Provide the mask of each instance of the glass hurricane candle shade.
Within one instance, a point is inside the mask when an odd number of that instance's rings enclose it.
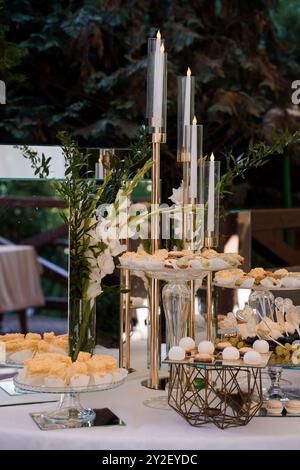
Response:
[[[270,334],[272,334],[270,327],[265,321],[267,318],[274,321],[275,302],[275,298],[272,292],[266,290],[264,291],[252,291],[249,297],[249,301],[248,302],[251,308],[254,310],[255,314],[256,323],[260,323],[265,327],[267,335],[268,327],[270,330]],[[282,374],[283,370],[282,367],[275,366],[277,367],[268,366],[268,373],[271,384],[264,395],[264,400],[275,399],[279,399],[282,401],[286,401],[287,398],[285,393],[281,387]],[[265,340],[266,339],[272,342],[271,336],[266,336]]]
[[[160,38],[150,38],[148,41],[148,54],[147,89],[147,110],[146,115],[148,119],[149,127],[149,133],[158,135],[159,137],[158,141],[165,142],[166,138],[167,106],[167,55],[164,51],[164,40]]]
[[[183,281],[173,281],[166,284],[163,289],[162,292],[163,303],[167,326],[167,332],[169,347],[177,346],[182,337],[186,336],[187,319],[190,307],[190,290],[187,286],[187,283]]]
[[[185,199],[190,202],[190,206],[192,210],[189,214],[188,223],[187,238],[191,243],[190,248],[198,251],[203,247],[204,239],[204,222],[203,217],[204,213],[203,208],[203,167],[202,163],[203,153],[203,126],[195,124],[185,126],[184,139],[183,147],[188,163],[188,178],[187,188],[184,188],[187,192]]]
[[[203,179],[203,189],[200,196],[203,198],[202,202],[204,209],[204,223],[206,240],[205,245],[207,247],[217,247],[219,242],[219,210],[220,188],[220,162],[213,160],[207,160],[202,163]]]
[[[192,76],[187,75],[187,76],[178,77],[178,99],[177,122],[177,160],[182,162],[186,161],[190,161],[190,153],[188,152],[187,145],[188,140],[185,134],[186,134],[187,126],[190,126],[194,117],[195,113],[195,106],[194,102],[195,98],[195,78]]]
[[[275,299],[273,294],[269,291],[257,291],[253,290],[250,294],[248,302],[251,308],[254,310],[256,323],[264,322],[267,317],[274,321],[274,301]]]

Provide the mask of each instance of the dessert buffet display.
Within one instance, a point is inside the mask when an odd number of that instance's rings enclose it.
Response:
[[[272,318],[260,315],[258,310],[254,311],[247,303],[243,310],[238,310],[236,313],[230,312],[225,316],[219,316],[218,327],[219,334],[223,337],[228,337],[228,341],[233,345],[242,345],[248,347],[256,344],[259,339],[263,340],[272,353],[269,363],[271,365],[278,365],[282,364],[299,365],[300,361],[298,357],[300,350],[300,332],[299,328],[300,324],[300,313],[299,308],[294,306],[291,300],[278,297],[275,301],[275,312]],[[221,338],[217,338],[216,342],[221,341]]]
[[[258,289],[265,290],[263,289],[274,290],[283,289],[287,290],[296,289],[300,289],[300,272],[290,272],[285,269],[279,269],[273,272],[266,271],[264,268],[259,267],[252,269],[246,274],[242,269],[236,269],[224,270],[216,273],[214,277],[214,283],[220,287],[237,288]]]
[[[42,335],[35,333],[27,333],[26,335],[19,333],[13,333],[2,335],[0,335],[0,345],[2,353],[2,361],[0,365],[17,366],[22,366],[25,360],[33,358],[37,353],[56,353],[67,356],[68,352],[68,335],[65,334],[56,336],[53,332],[46,332]]]
[[[15,387],[20,390],[44,393],[57,393],[62,394],[58,408],[48,413],[42,413],[39,419],[47,423],[56,423],[64,427],[81,427],[82,423],[92,423],[96,416],[94,410],[84,408],[80,403],[78,394],[83,392],[102,391],[118,387],[124,383],[127,375],[127,369],[117,368],[117,361],[114,357],[107,355],[100,355],[96,354],[92,356],[88,353],[84,352],[80,352],[76,361],[72,362],[71,358],[65,355],[49,353],[37,354],[33,359],[27,359],[24,363],[24,367],[14,379]]]
[[[243,419],[250,420],[254,415],[261,416],[296,416],[300,414],[296,406],[300,401],[283,394],[280,387],[281,368],[300,370],[300,342],[286,342],[288,337],[282,338],[283,344],[274,344],[272,340],[261,339],[256,336],[244,339],[241,335],[235,334],[216,338],[215,342],[205,340],[200,342],[197,347],[194,340],[188,337],[182,338],[177,345],[170,348],[165,362],[171,366],[168,403],[181,414],[193,425],[197,426],[211,421],[220,427],[234,426],[244,424],[240,418],[236,419],[237,401],[242,408],[238,408],[239,413],[247,411]],[[261,373],[267,366],[271,381],[271,385],[267,393],[263,393]],[[189,386],[184,383],[178,384],[186,374]],[[246,395],[252,404],[244,403]],[[207,416],[200,416],[205,413],[206,408],[210,410]],[[220,382],[224,393],[220,394]],[[249,386],[251,382],[252,388],[245,391]],[[225,321],[221,318],[220,323]]]

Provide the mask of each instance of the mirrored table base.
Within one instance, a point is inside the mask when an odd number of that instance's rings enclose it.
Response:
[[[62,423],[56,423],[51,422],[47,419],[43,413],[30,413],[30,415],[34,421],[41,430],[50,430],[71,429],[85,427],[112,426],[125,426],[126,424],[108,408],[104,408],[102,409],[93,409],[95,416],[91,421],[86,421],[80,422],[76,420]]]

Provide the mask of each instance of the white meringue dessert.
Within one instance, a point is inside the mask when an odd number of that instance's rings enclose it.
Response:
[[[178,346],[174,346],[169,350],[168,357],[171,360],[184,360],[185,358],[185,351],[182,347]]]
[[[194,349],[195,349],[195,341],[190,337],[183,337],[179,342],[179,346],[183,348],[186,351],[190,351]]]
[[[204,340],[206,341],[201,341],[198,346],[198,352],[201,353],[213,354],[215,349],[215,348],[214,344],[210,341]]]

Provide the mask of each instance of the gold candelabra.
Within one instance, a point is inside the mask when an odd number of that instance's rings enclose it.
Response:
[[[194,198],[189,198],[190,165],[190,159],[187,152],[182,152],[178,158],[178,161],[183,163],[183,178],[182,182],[183,192],[183,202],[182,225],[182,241],[183,249],[188,249],[194,250],[194,242],[192,236],[194,232],[195,220],[193,211],[196,202]],[[187,328],[187,335],[195,339],[195,298],[196,292],[195,285],[195,281],[189,281],[190,291],[190,310],[188,315]],[[190,237],[187,236],[190,229]]]
[[[142,384],[152,389],[165,389],[165,380],[159,378],[160,358],[160,309],[160,284],[158,279],[150,279],[150,364],[150,375],[149,380],[143,381]],[[160,217],[157,210],[160,203],[160,144],[166,142],[166,135],[158,131],[152,134],[152,156],[153,160],[152,171],[151,209],[154,213],[151,218],[151,251],[152,255],[159,248],[160,232]]]

